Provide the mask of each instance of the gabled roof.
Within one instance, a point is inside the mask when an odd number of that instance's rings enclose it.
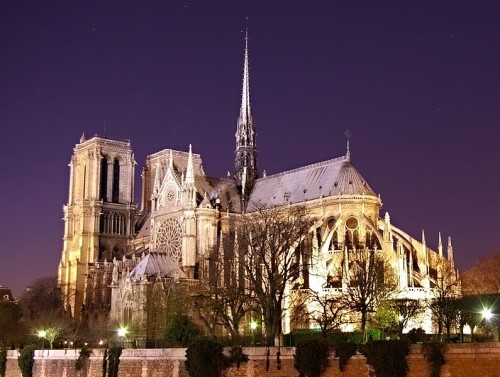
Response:
[[[249,210],[263,206],[278,206],[287,202],[293,204],[324,197],[344,195],[363,195],[376,196],[376,194],[353,165],[348,157],[345,156],[310,165],[258,179],[249,198]]]
[[[161,277],[174,277],[174,272],[178,278],[186,278],[186,275],[179,268],[176,262],[164,253],[150,252],[130,271],[129,276],[132,277],[138,277],[143,276],[150,277],[159,275]]]

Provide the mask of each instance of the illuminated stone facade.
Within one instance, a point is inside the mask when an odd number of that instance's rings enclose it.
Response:
[[[245,47],[245,56],[242,101],[237,126],[234,176],[220,178],[208,176],[204,171],[201,156],[191,150],[181,151],[166,149],[148,156],[142,172],[142,187],[140,209],[133,203],[135,163],[130,143],[95,136],[87,141],[84,137],[76,146],[70,165],[70,190],[68,203],[64,208],[65,229],[64,247],[59,270],[60,285],[70,298],[70,307],[76,317],[82,314],[90,319],[109,315],[112,321],[127,322],[134,320],[145,326],[147,286],[154,282],[183,281],[191,286],[206,276],[204,260],[215,249],[219,247],[221,254],[228,238],[233,237],[236,220],[264,207],[304,206],[315,222],[308,239],[309,254],[315,262],[290,285],[289,294],[311,289],[323,295],[339,296],[344,293],[349,283],[345,276],[352,253],[363,250],[382,254],[395,273],[395,297],[424,300],[434,297],[444,270],[449,271],[457,278],[453,264],[453,251],[450,239],[446,256],[439,236],[438,252],[426,247],[425,237],[418,241],[393,225],[388,214],[380,216],[382,204],[380,197],[364,179],[352,163],[348,144],[346,154],[340,157],[269,176],[258,177],[256,135],[250,104],[248,51]],[[432,328],[430,313],[426,311],[411,327],[423,327],[428,333]],[[287,312],[284,321],[284,333],[291,330],[291,314]],[[336,271],[343,271],[344,276],[339,276]]]

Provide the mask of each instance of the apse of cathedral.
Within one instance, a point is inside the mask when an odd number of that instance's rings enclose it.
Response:
[[[303,206],[316,223],[311,230],[310,254],[318,256],[322,263],[315,264],[314,270],[299,279],[300,286],[327,295],[341,295],[349,281],[336,277],[335,271],[349,264],[350,252],[367,248],[384,254],[395,272],[398,294],[400,298],[430,299],[444,263],[454,271],[452,246],[450,237],[445,256],[440,234],[438,252],[427,247],[424,233],[419,241],[393,225],[388,212],[381,217],[381,200],[352,163],[347,133],[347,149],[343,156],[272,175],[260,176],[257,163],[256,134],[250,99],[248,41],[246,37],[241,108],[236,127],[235,167],[233,174],[226,177],[212,177],[205,173],[201,157],[190,145],[187,151],[165,149],[148,156],[142,171],[141,203],[134,203],[134,168],[136,164],[130,142],[95,136],[87,139],[84,135],[75,147],[70,163],[69,199],[64,208],[64,244],[59,269],[59,283],[68,301],[71,312],[76,318],[103,318],[118,322],[145,321],[145,308],[140,298],[146,295],[148,283],[174,281],[194,287],[207,276],[203,261],[214,250],[222,251],[223,239],[235,238],[234,225],[237,220],[250,215],[260,208]],[[428,332],[433,329],[429,312],[418,325]],[[284,332],[291,331],[290,315],[285,317]]]

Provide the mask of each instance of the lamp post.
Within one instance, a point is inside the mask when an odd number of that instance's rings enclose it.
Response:
[[[46,330],[39,330],[37,334],[40,339],[41,337],[42,341],[42,354],[43,356],[44,345],[44,341],[47,334]]]
[[[252,321],[250,325],[251,330],[252,334],[252,345],[255,346],[255,331],[257,327],[257,322],[253,321]]]

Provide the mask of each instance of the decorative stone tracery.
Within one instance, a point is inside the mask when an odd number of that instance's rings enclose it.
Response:
[[[160,223],[157,230],[156,235],[156,250],[166,252],[166,254],[174,260],[179,261],[181,256],[182,238],[182,227],[180,221],[176,218],[168,218]]]

